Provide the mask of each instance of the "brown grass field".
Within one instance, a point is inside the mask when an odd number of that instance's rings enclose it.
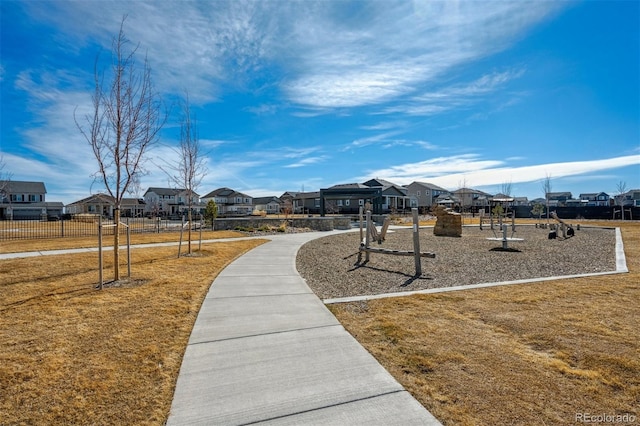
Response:
[[[177,258],[177,247],[132,250],[132,281],[100,291],[94,289],[97,279],[97,253],[52,256],[0,261],[0,424],[81,424],[122,425],[163,424],[167,418],[179,369],[189,336],[201,304],[211,283],[220,270],[238,256],[265,241],[251,240],[217,244],[206,244],[196,256]],[[33,243],[41,250],[55,241],[23,242],[27,251]],[[110,269],[112,256],[105,254],[105,266]],[[110,277],[108,268],[104,277]]]
[[[615,415],[629,413],[640,418],[640,223],[605,223],[609,226],[621,226],[630,273],[424,296],[415,296],[330,306],[337,318],[407,389],[445,425],[574,424],[578,413]],[[0,260],[0,424],[162,424],[166,421],[181,360],[200,305],[217,272],[240,254],[262,242],[253,240],[219,244],[205,244],[197,256],[176,258],[176,247],[132,250],[133,281],[97,292],[97,253]],[[30,251],[96,245],[95,238],[8,242],[0,244],[0,252]],[[177,234],[132,235],[134,243],[176,240]],[[216,232],[205,239],[238,234]],[[105,254],[105,266],[110,267],[111,256]]]
[[[630,273],[514,286],[498,287],[439,294],[387,299],[365,302],[333,305],[329,308],[356,339],[368,349],[391,374],[445,425],[558,425],[579,423],[579,415],[630,415],[635,417],[634,425],[640,423],[640,255],[640,223],[617,223],[621,228]]]

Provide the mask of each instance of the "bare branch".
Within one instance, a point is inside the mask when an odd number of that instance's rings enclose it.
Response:
[[[107,192],[114,200],[116,228],[114,233],[116,237],[115,246],[118,246],[118,229],[120,209],[123,197],[139,183],[139,179],[145,172],[143,167],[146,152],[157,141],[158,135],[166,120],[167,114],[163,110],[160,98],[153,88],[150,66],[146,58],[141,68],[137,66],[135,59],[138,46],[129,51],[125,50],[129,42],[124,32],[125,15],[121,23],[119,32],[112,42],[111,62],[109,82],[105,84],[105,77],[99,70],[97,57],[94,68],[94,93],[92,97],[92,112],[86,115],[82,125],[73,114],[77,126],[91,147],[98,164],[98,168],[93,177],[101,181]],[[116,279],[119,279],[117,264],[118,250],[114,250],[116,270]]]

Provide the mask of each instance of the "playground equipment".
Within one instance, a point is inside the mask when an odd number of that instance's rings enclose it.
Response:
[[[502,237],[496,236],[492,238],[487,238],[487,240],[498,241],[502,241],[502,247],[499,251],[519,251],[515,249],[509,248],[508,243],[511,242],[515,242],[524,241],[524,238],[514,238],[513,236],[515,232],[515,226],[513,226],[512,231],[511,237],[507,237],[507,233],[508,225],[502,223]],[[495,236],[495,230],[494,233]],[[492,249],[495,250],[497,249]]]
[[[490,229],[495,231],[494,226],[497,224],[500,230],[507,218],[511,218],[511,226],[513,231],[515,232],[515,210],[509,211],[509,203],[513,202],[513,198],[499,198],[491,200],[489,211],[489,216],[488,221],[490,225]],[[484,209],[479,211],[480,217],[480,230],[483,230],[483,227],[487,220],[486,214]]]
[[[366,211],[366,232],[363,237],[364,228],[363,223],[363,210],[361,206],[359,214],[360,224],[360,241],[361,241],[356,264],[362,264],[362,253],[365,252],[365,263],[369,261],[371,253],[402,256],[414,256],[415,266],[415,276],[422,275],[421,262],[421,257],[436,258],[434,253],[420,251],[419,236],[419,229],[418,212],[417,208],[412,208],[413,222],[413,241],[414,251],[404,251],[370,247],[370,241],[377,241],[380,245],[384,240],[389,224],[389,218],[386,217],[381,230],[379,234],[371,217],[371,211]]]
[[[629,220],[633,220],[632,215],[632,209],[630,208],[618,207],[620,208],[614,207],[613,210],[612,219],[615,220],[617,215],[621,220],[625,220],[625,216],[629,218]]]
[[[572,226],[568,224],[558,217],[557,213],[554,211],[550,213],[551,217],[557,221],[559,225],[560,230],[562,233],[562,237],[565,239],[572,237],[576,234]],[[557,229],[553,230],[549,233],[549,239],[553,239],[557,238]]]

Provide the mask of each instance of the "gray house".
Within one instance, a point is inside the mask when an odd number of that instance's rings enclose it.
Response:
[[[448,190],[430,183],[415,181],[406,186],[407,190],[407,194],[411,200],[411,207],[419,207],[417,208],[430,207],[437,203],[438,197],[442,195],[446,196],[451,194]]]
[[[47,202],[45,198],[46,194],[46,189],[43,182],[18,181],[0,181],[0,219],[14,220],[33,219],[45,220],[48,218],[57,218],[62,215],[64,206],[62,202]]]
[[[218,213],[221,215],[247,215],[252,213],[253,209],[253,198],[248,195],[226,187],[222,187],[212,191],[201,198],[205,205],[209,200],[213,200],[218,207]]]
[[[145,210],[145,214],[157,216],[171,216],[180,215],[188,209],[189,193],[188,189],[167,188],[151,187],[144,193]],[[193,209],[197,211],[202,210],[203,206],[200,203],[199,195],[193,191],[191,198]]]
[[[277,214],[281,211],[282,205],[282,200],[275,196],[269,196],[267,197],[257,197],[253,199],[254,212],[264,212],[267,214]]]

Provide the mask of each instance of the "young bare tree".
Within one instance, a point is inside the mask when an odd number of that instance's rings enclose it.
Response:
[[[0,205],[6,200],[9,205],[9,211],[6,212],[6,217],[12,218],[12,213],[9,213],[11,206],[11,199],[10,190],[11,180],[12,174],[6,170],[6,161],[4,160],[4,156],[0,153]]]
[[[188,216],[187,220],[188,224],[188,253],[192,254],[192,225],[193,199],[197,189],[207,172],[204,153],[203,154],[199,140],[196,117],[192,114],[187,93],[186,98],[183,104],[183,114],[181,120],[180,144],[178,148],[174,150],[177,156],[177,160],[164,166],[159,167],[169,176],[170,181],[179,188],[186,190],[187,196]]]
[[[0,153],[0,203],[4,195],[8,197],[8,191],[11,179],[11,175],[6,169],[6,161],[4,160],[4,156]]]
[[[546,176],[542,182],[542,189],[545,195],[546,206],[547,214],[546,213],[547,219],[547,223],[549,220],[549,194],[551,193],[552,189],[551,175],[550,174],[546,174]]]
[[[505,196],[511,197],[512,193],[512,182],[510,181],[506,181],[501,184],[501,190],[502,194],[507,195]]]
[[[140,67],[135,60],[138,46],[126,51],[129,41],[125,36],[123,27],[126,17],[121,22],[119,33],[112,41],[111,63],[110,74],[106,76],[98,70],[98,58],[94,71],[94,93],[92,97],[92,111],[84,117],[83,123],[76,121],[77,126],[91,147],[98,164],[98,170],[93,177],[104,184],[106,191],[114,199],[114,280],[119,280],[120,211],[123,197],[144,173],[145,156],[148,150],[157,140],[158,134],[165,122],[167,115],[164,111],[160,97],[154,90],[151,78],[151,69],[146,58]]]
[[[621,220],[625,220],[624,207],[624,195],[627,191],[627,186],[626,182],[622,181],[619,181],[616,188],[618,193],[616,198],[620,206],[621,216]]]

